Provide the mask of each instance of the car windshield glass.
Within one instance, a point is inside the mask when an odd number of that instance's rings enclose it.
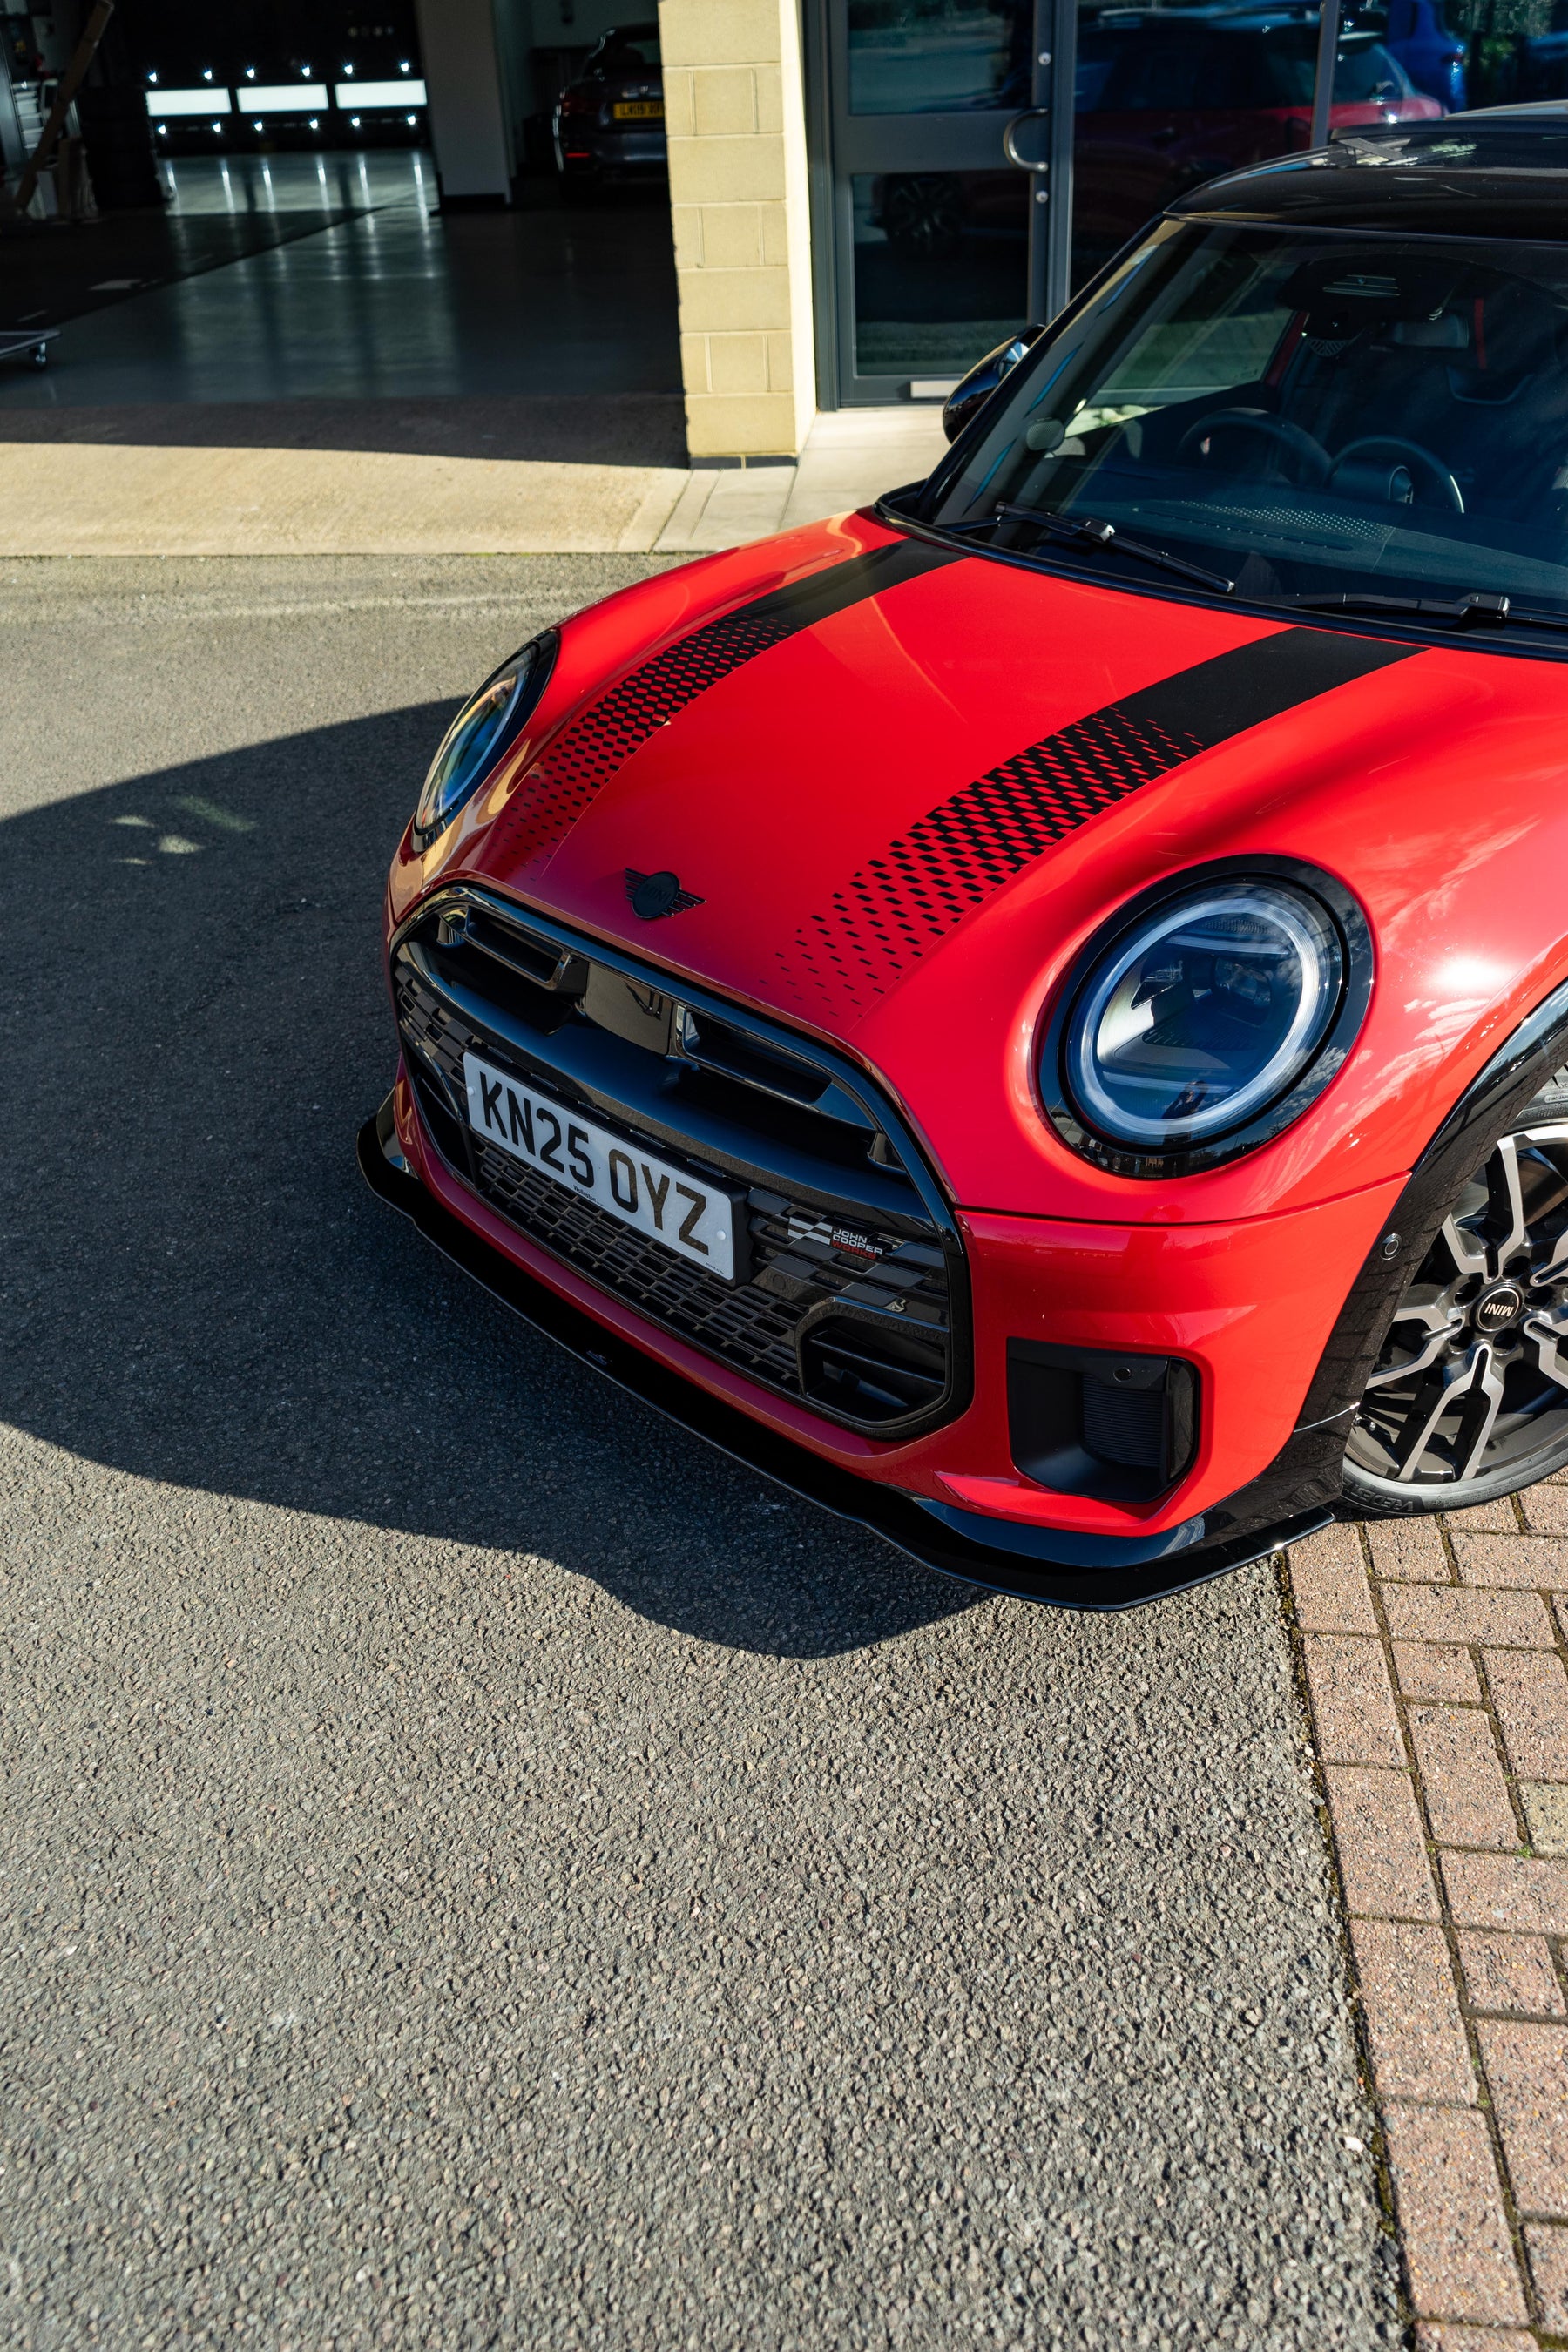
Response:
[[[968,543],[1092,564],[1122,577],[1132,572],[1108,534],[1099,548],[1043,529],[1018,509],[1094,521],[1235,580],[1239,594],[1260,597],[1363,593],[1445,598],[1497,593],[1568,613],[1568,246],[1165,222],[1057,332],[1042,338],[1004,388],[963,467],[935,483],[933,521],[973,526]]]

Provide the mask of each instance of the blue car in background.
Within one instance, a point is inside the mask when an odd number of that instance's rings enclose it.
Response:
[[[1375,13],[1387,20],[1379,26],[1383,45],[1404,68],[1417,90],[1437,101],[1447,112],[1462,110],[1467,105],[1466,46],[1464,39],[1448,29],[1439,0],[1388,0],[1387,8]]]

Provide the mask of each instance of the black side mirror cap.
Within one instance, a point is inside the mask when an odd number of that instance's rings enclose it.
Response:
[[[942,425],[947,441],[952,442],[1046,331],[1042,324],[1030,324],[984,357],[958,383],[942,406]]]

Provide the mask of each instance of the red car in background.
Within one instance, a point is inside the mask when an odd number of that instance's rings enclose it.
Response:
[[[1318,40],[1316,11],[1226,16],[1163,10],[1146,13],[1115,11],[1084,23],[1079,30],[1074,167],[1075,233],[1082,250],[1109,256],[1161,210],[1202,182],[1309,146]],[[1338,132],[1371,124],[1438,119],[1444,109],[1417,90],[1404,66],[1371,34],[1342,34],[1336,60],[1331,128]]]
[[[1316,9],[1226,14],[1218,11],[1119,9],[1082,20],[1079,30],[1074,152],[1074,237],[1079,255],[1097,267],[1166,205],[1206,180],[1309,146],[1318,37]],[[896,247],[927,261],[955,253],[973,228],[1017,234],[1023,227],[1020,192],[1006,174],[994,172],[887,174],[874,190],[872,219]],[[1405,67],[1372,33],[1342,33],[1337,52],[1331,130],[1439,119],[1444,107],[1417,90]]]
[[[529,642],[454,719],[391,864],[384,921],[400,1058],[394,1089],[359,1139],[369,1181],[481,1281],[614,1380],[741,1458],[945,1571],[1087,1608],[1125,1605],[1257,1558],[1342,1514],[1392,1517],[1489,1502],[1568,1465],[1568,132],[1477,116],[1267,166],[1184,198],[1046,331],[967,423],[931,478],[876,506],[652,577]]]

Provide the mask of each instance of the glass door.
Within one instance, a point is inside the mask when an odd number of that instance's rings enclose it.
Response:
[[[1052,0],[820,0],[814,112],[825,136],[818,153],[818,251],[826,260],[817,292],[824,405],[934,396],[1031,316],[1031,244],[1035,250],[1034,283],[1044,291],[1049,200],[1048,144]],[[1013,162],[1003,146],[1011,125]]]

